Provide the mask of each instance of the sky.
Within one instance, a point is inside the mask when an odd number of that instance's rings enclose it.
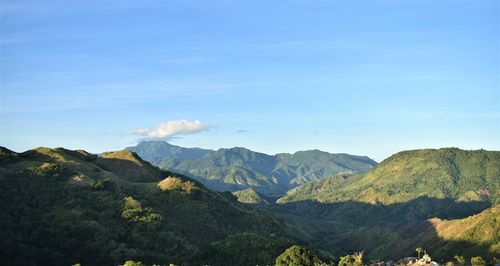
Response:
[[[126,0],[52,1],[0,0],[0,145],[16,151],[22,151],[40,146],[80,149],[96,152],[121,149],[147,139],[166,140],[175,145],[216,149],[238,146],[270,154],[312,149],[369,156],[379,161],[401,150],[448,147],[475,149],[500,150],[500,9],[498,0],[440,1],[433,0],[299,1],[218,1],[193,0],[135,1]]]

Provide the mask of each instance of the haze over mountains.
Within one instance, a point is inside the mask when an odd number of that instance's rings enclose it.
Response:
[[[252,188],[256,191],[270,195],[279,195],[294,187],[329,176],[340,174],[352,174],[363,173],[378,165],[375,161],[365,156],[357,156],[346,154],[333,154],[317,150],[300,151],[293,154],[283,153],[272,155],[256,152],[244,148],[238,147],[227,149],[212,150],[196,148],[185,148],[169,144],[163,141],[144,141],[135,146],[126,148],[137,153],[142,158],[161,168],[170,170],[185,174],[201,182],[211,189],[222,191],[226,190],[235,191],[243,189]]]

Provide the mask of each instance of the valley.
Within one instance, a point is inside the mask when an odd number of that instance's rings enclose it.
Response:
[[[309,248],[323,261],[337,263],[341,257],[359,251],[364,251],[364,263],[394,260],[414,255],[415,247],[423,247],[440,262],[452,261],[456,254],[469,258],[480,256],[491,262],[500,254],[500,217],[499,208],[500,174],[500,151],[468,151],[451,148],[435,150],[406,151],[393,155],[370,170],[355,174],[351,172],[325,177],[316,176],[314,180],[293,188],[281,196],[273,196],[251,187],[231,192],[216,192],[189,176],[154,166],[129,149],[95,155],[79,150],[40,148],[18,153],[2,148],[0,155],[1,218],[2,242],[0,257],[11,265],[70,265],[76,263],[83,265],[117,265],[128,260],[140,261],[148,265],[156,263],[173,263],[179,265],[237,265],[274,264],[279,254],[292,245],[299,245]],[[244,150],[245,165],[258,169],[263,156]],[[243,161],[234,156],[226,161],[226,167],[241,167]],[[325,154],[300,165],[309,169],[317,166]],[[178,156],[187,160],[191,166],[195,161],[186,157],[187,151]],[[204,158],[206,149],[193,152]],[[339,163],[329,162],[333,166],[323,172],[332,171]],[[245,179],[236,173],[229,180]],[[183,160],[177,159],[177,164],[182,166]]]

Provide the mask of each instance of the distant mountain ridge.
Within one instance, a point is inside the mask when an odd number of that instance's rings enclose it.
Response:
[[[251,188],[258,192],[270,195],[277,195],[302,184],[338,174],[354,174],[363,173],[378,165],[375,161],[365,156],[357,156],[346,154],[333,154],[317,150],[300,151],[293,154],[283,153],[272,155],[256,152],[240,147],[225,149],[211,150],[196,148],[185,148],[169,144],[163,141],[144,141],[135,146],[126,148],[137,153],[142,158],[161,168],[178,172],[192,177],[201,182],[211,189],[235,191]]]
[[[438,198],[446,198],[463,201],[480,200],[485,200],[495,203],[500,203],[500,152],[480,150],[471,151],[454,148],[445,148],[441,149],[428,149],[398,152],[382,162],[374,169],[366,173],[347,178],[331,177],[313,182],[291,190],[283,197],[279,201],[283,203],[295,201],[312,200],[323,202],[339,202],[353,200],[377,204],[388,204],[408,201],[423,196]]]

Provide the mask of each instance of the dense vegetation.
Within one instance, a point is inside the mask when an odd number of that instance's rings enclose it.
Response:
[[[131,259],[150,265],[154,263],[172,263],[186,265],[199,265],[203,263],[218,265],[240,265],[271,264],[280,252],[295,241],[285,232],[286,226],[282,221],[263,211],[240,204],[232,194],[212,192],[199,183],[177,174],[160,170],[143,161],[131,152],[123,151],[96,156],[80,151],[40,148],[18,154],[2,148],[0,152],[0,209],[0,261],[5,265],[71,265],[77,263],[84,265],[117,265]]]
[[[286,250],[276,258],[275,266],[319,266],[323,264],[321,260],[308,249],[302,246],[294,245]]]
[[[40,148],[19,154],[0,147],[0,228],[0,265],[116,265],[126,263],[130,265],[174,264],[181,265],[254,265],[258,264],[297,265],[358,265],[380,259],[393,260],[412,255],[416,247],[423,247],[440,261],[492,262],[500,252],[500,206],[498,202],[500,152],[466,151],[451,149],[412,151],[396,154],[368,173],[359,175],[340,175],[306,184],[291,191],[275,205],[270,197],[252,189],[232,193],[211,191],[199,182],[182,175],[156,168],[131,151],[110,152],[98,156],[82,151]],[[205,157],[211,151],[197,150],[198,156]],[[315,252],[309,250],[295,244],[304,244]],[[247,159],[255,155],[248,151]],[[246,161],[260,161],[256,158]]]
[[[233,195],[237,198],[239,202],[251,204],[269,204],[267,200],[259,195],[260,194],[256,192],[252,189],[251,188],[243,190],[233,192]]]
[[[387,204],[405,202],[423,196],[441,199],[445,198],[463,201],[476,201],[485,200],[494,203],[500,203],[500,152],[479,150],[475,151],[467,151],[453,148],[434,150],[420,150],[400,152],[388,158],[371,171],[347,179],[343,177],[333,177],[313,182],[289,191],[279,202],[283,203],[310,199],[321,202],[339,202],[353,200],[375,204]]]
[[[402,152],[390,157],[368,173],[350,177],[336,176],[304,185],[290,191],[278,201],[282,205],[274,207],[276,212],[280,213],[290,221],[297,223],[297,227],[306,228],[312,242],[324,249],[337,254],[365,250],[370,258],[392,258],[405,255],[414,246],[423,246],[432,247],[434,254],[443,259],[451,259],[458,250],[467,256],[478,255],[490,258],[495,254],[500,254],[500,215],[498,207],[500,180],[500,152],[484,151],[465,151],[457,149],[442,149],[438,150],[423,150]],[[480,215],[468,217],[482,211]]]
[[[302,151],[291,154],[284,153],[273,156],[256,152],[243,148],[220,149],[216,151],[196,148],[183,148],[160,141],[147,141],[126,149],[133,151],[146,160],[162,168],[185,174],[196,179],[212,189],[221,191],[225,190],[234,191],[251,188],[258,192],[264,193],[268,195],[279,195],[296,186],[328,176],[340,174],[353,174],[366,172],[376,166],[376,162],[367,157],[344,154],[332,154],[318,150]]]

